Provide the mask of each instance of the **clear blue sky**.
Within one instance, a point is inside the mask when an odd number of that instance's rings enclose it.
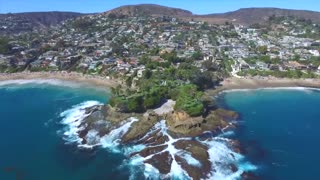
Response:
[[[176,7],[184,9],[189,10],[196,14],[201,14],[216,13],[225,12],[247,7],[274,7],[292,9],[300,9],[307,10],[320,11],[320,0],[160,0],[156,1],[146,0],[0,0],[0,13],[17,12],[51,11],[68,11],[88,13],[97,12],[103,12],[114,8],[122,5],[135,4],[158,4],[172,7]]]

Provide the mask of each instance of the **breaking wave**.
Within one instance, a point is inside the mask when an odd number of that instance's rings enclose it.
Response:
[[[217,136],[210,135],[208,138],[201,138],[175,137],[170,134],[165,120],[160,121],[154,125],[147,134],[130,144],[122,144],[121,139],[129,130],[133,123],[139,121],[137,118],[129,118],[105,135],[101,137],[98,134],[98,132],[93,130],[87,133],[89,141],[95,142],[95,144],[82,144],[82,139],[78,133],[81,128],[82,121],[88,116],[84,109],[101,103],[96,101],[87,101],[61,113],[60,115],[62,119],[61,123],[66,126],[63,135],[63,139],[69,143],[74,143],[83,148],[92,148],[97,145],[114,153],[121,153],[127,157],[121,166],[127,166],[130,170],[130,179],[141,179],[141,174],[146,179],[192,179],[188,173],[183,167],[181,160],[186,162],[187,165],[200,168],[205,165],[200,160],[195,157],[188,151],[184,149],[178,149],[175,144],[184,141],[194,141],[206,147],[210,163],[210,167],[205,179],[221,179],[225,180],[240,179],[243,172],[255,171],[257,167],[246,160],[244,156],[234,151],[232,145],[232,140],[227,138],[230,134],[226,131],[223,135]],[[165,153],[171,162],[169,174],[161,174],[158,168],[154,167],[148,160]],[[144,156],[138,153],[148,148],[160,148],[160,150]],[[154,136],[159,137],[164,137],[165,141],[156,144],[152,139]],[[234,165],[236,168],[230,168],[230,165]]]
[[[52,85],[56,86],[73,87],[79,87],[81,86],[80,83],[74,83],[69,81],[65,81],[56,79],[35,79],[25,80],[21,80],[17,79],[19,80],[12,80],[0,81],[0,87],[5,87],[15,85],[36,85]]]
[[[319,88],[307,87],[267,87],[263,88],[249,89],[235,89],[225,90],[219,93],[237,92],[247,92],[261,90],[270,90],[268,91],[277,90],[281,90],[298,91],[306,91],[304,92],[313,91],[320,91],[320,89]]]
[[[60,116],[62,118],[61,124],[65,126],[63,130],[64,131],[63,135],[63,139],[68,143],[75,143],[79,145],[79,147],[82,141],[82,138],[79,137],[79,133],[78,132],[84,128],[80,126],[82,122],[89,114],[86,114],[85,108],[88,108],[96,105],[100,105],[101,103],[97,101],[87,101],[85,102],[80,104],[72,107],[72,108],[61,113]],[[93,139],[97,134],[94,133],[96,132],[91,132],[89,136],[92,136]]]

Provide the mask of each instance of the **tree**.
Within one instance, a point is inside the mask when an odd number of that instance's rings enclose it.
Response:
[[[142,108],[143,100],[142,96],[138,95],[128,98],[128,108],[129,112],[138,112],[136,113],[143,112],[144,110],[143,106]]]
[[[202,66],[210,71],[217,71],[218,70],[218,66],[210,60],[207,60],[203,62],[202,65]]]
[[[9,39],[4,37],[0,37],[0,54],[5,54],[9,53],[9,52],[11,48],[10,44],[9,43]]]
[[[154,108],[160,104],[161,98],[159,94],[147,94],[144,98],[144,100],[143,104],[146,109]]]
[[[268,51],[268,47],[266,46],[260,46],[256,49],[262,54],[266,54]]]
[[[200,60],[203,59],[203,55],[200,51],[196,51],[194,54],[193,52],[192,59],[196,60]]]
[[[190,85],[184,85],[180,87],[179,88],[178,96],[176,101],[175,110],[182,110],[189,114],[191,116],[198,116],[202,114],[204,109],[204,106],[202,101],[200,100],[203,94],[202,92],[198,91],[196,86],[192,84],[188,84]]]
[[[143,77],[146,79],[150,79],[152,75],[152,71],[148,69],[146,69],[143,73]]]

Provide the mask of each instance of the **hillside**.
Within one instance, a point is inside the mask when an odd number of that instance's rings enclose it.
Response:
[[[113,14],[118,15],[135,16],[142,15],[153,16],[170,16],[179,17],[188,16],[192,16],[192,12],[185,10],[176,8],[172,8],[164,6],[152,4],[141,4],[139,5],[132,5],[122,6],[120,7],[106,12],[106,14]]]
[[[269,17],[274,15],[277,16],[292,16],[300,18],[309,19],[313,21],[314,22],[320,23],[320,12],[309,11],[303,10],[291,10],[287,9],[269,8],[243,8],[245,9],[240,9],[236,11],[219,14],[213,14],[207,15],[204,17],[211,18],[217,18],[224,19],[235,22],[241,24],[247,24],[260,23],[266,21]]]
[[[74,18],[84,15],[80,13],[68,12],[31,12],[29,13],[16,13],[0,14],[0,35],[2,34],[6,34],[24,32],[29,32],[33,30],[35,28],[41,28],[48,27],[52,25],[56,25],[68,19]]]
[[[295,10],[272,8],[245,8],[230,12],[217,14],[199,15],[194,14],[187,10],[180,9],[163,6],[152,4],[141,4],[139,5],[134,5],[122,6],[118,8],[105,12],[107,14],[131,16],[138,16],[142,15],[153,16],[167,16],[178,17],[187,20],[195,20],[206,21],[210,23],[219,24],[224,23],[227,21],[231,21],[235,23],[242,24],[249,24],[260,23],[266,21],[269,17],[273,15],[280,16],[292,16],[300,18],[309,19],[315,22],[320,23],[320,12],[309,11],[303,10]]]

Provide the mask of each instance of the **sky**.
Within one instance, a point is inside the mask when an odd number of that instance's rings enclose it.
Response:
[[[156,4],[173,7],[185,9],[190,11],[196,14],[200,14],[221,13],[236,10],[240,8],[257,7],[273,7],[291,9],[311,10],[316,11],[320,11],[320,0],[160,0],[156,1],[146,0],[0,0],[0,13],[32,12],[55,11],[69,11],[76,12],[89,13],[104,12],[109,10],[123,5],[142,4]]]

